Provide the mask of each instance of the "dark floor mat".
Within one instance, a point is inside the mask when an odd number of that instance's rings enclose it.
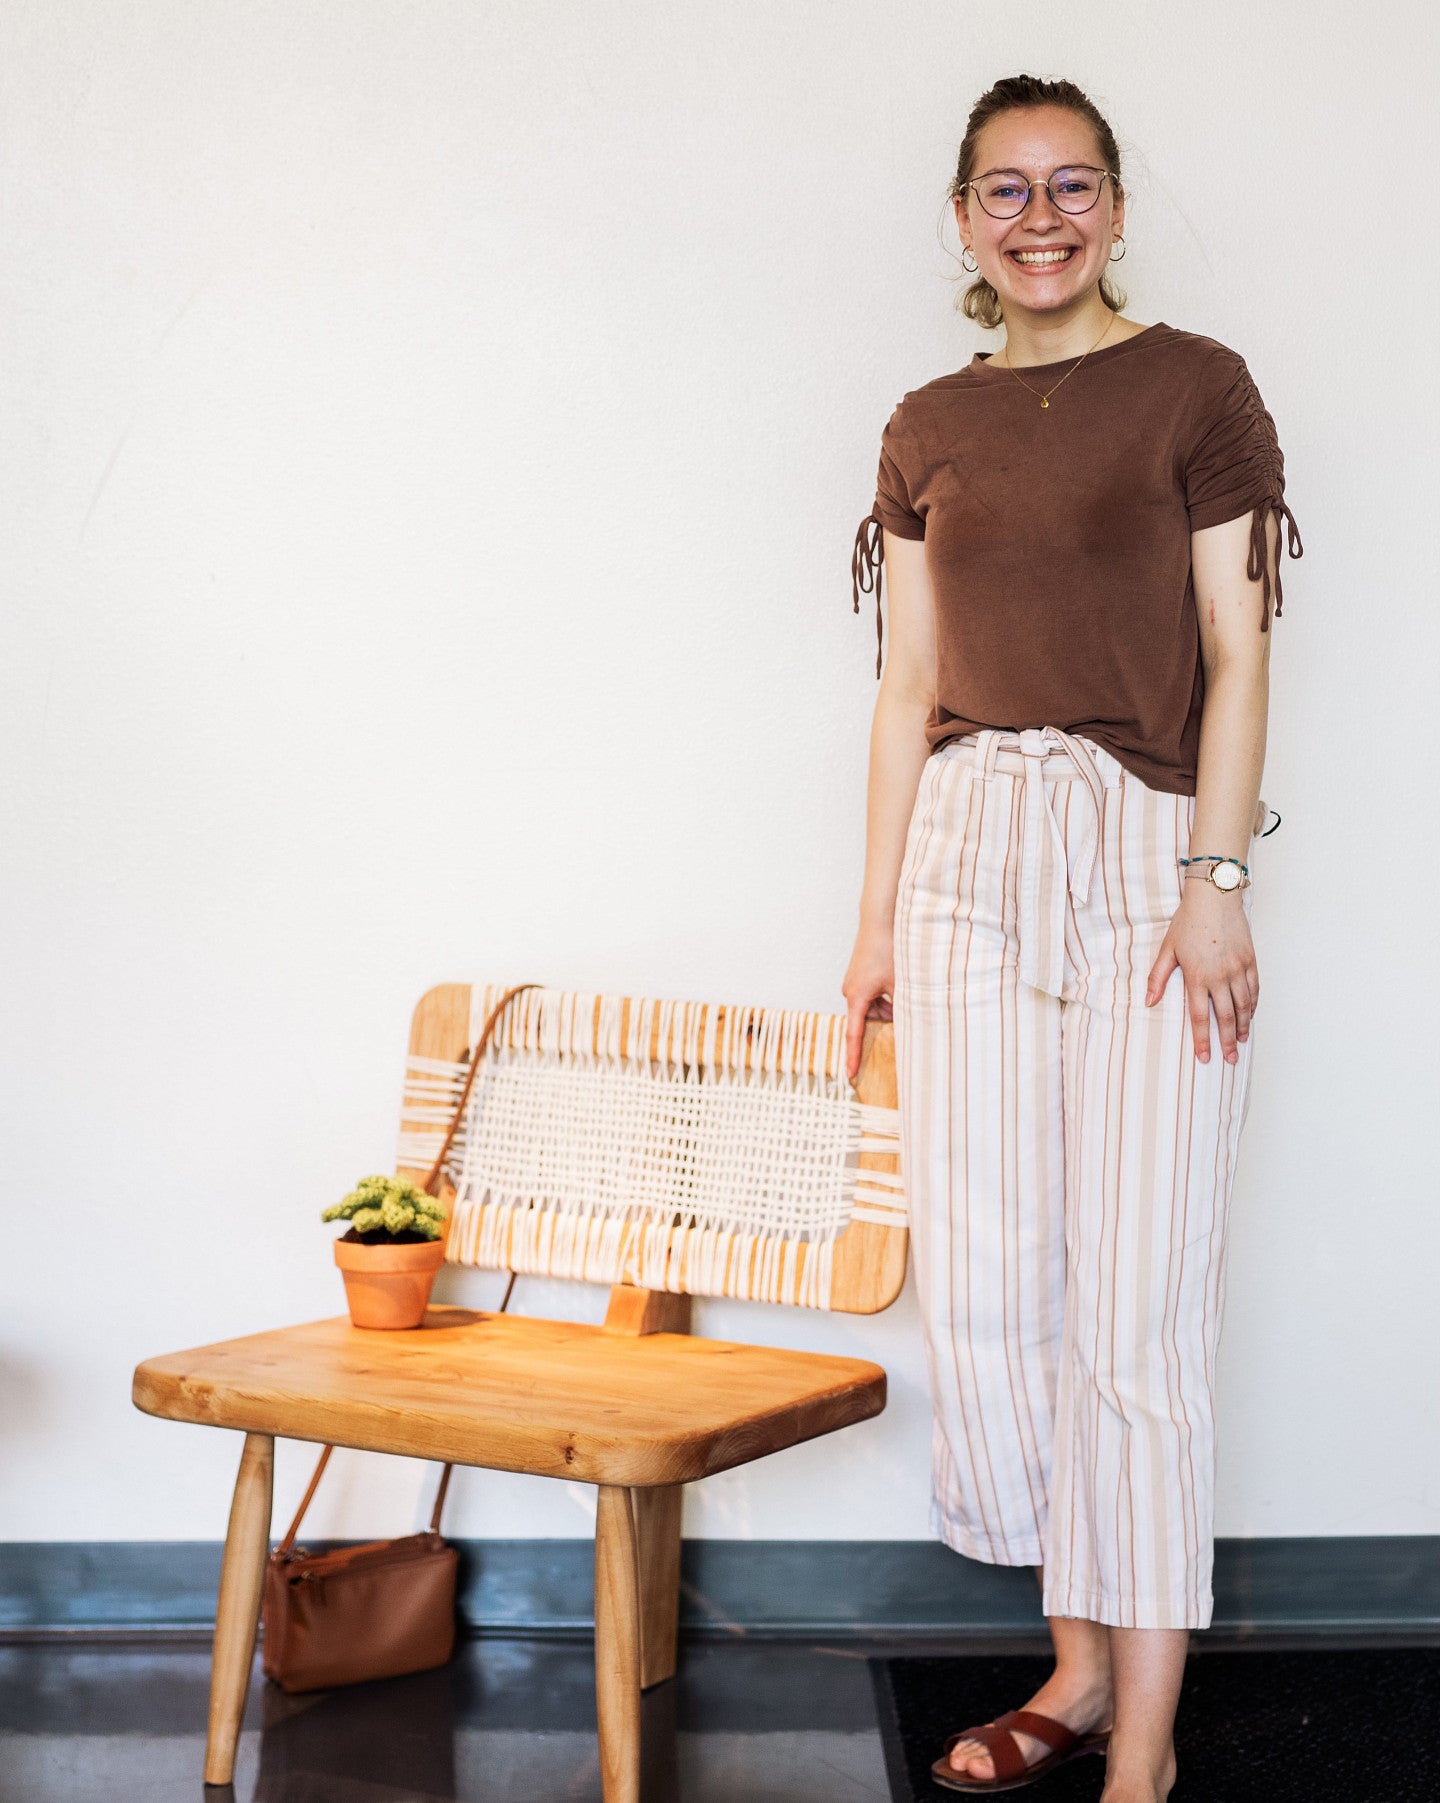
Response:
[[[1440,1648],[1200,1652],[1188,1662],[1176,1724],[1178,1780],[1171,1803],[1433,1803],[1440,1797]],[[870,1662],[894,1803],[952,1803],[963,1794],[933,1784],[928,1773],[948,1733],[1023,1705],[1048,1675],[1053,1662],[1040,1656],[875,1658]],[[1036,1803],[1096,1803],[1104,1784],[1104,1761],[1098,1757],[1078,1759],[1035,1782]]]

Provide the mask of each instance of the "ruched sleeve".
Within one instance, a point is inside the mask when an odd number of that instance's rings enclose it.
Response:
[[[874,594],[877,641],[876,677],[880,678],[883,658],[883,621],[881,603],[881,574],[883,563],[883,527],[905,538],[923,540],[925,533],[925,519],[913,503],[910,482],[903,467],[906,460],[904,437],[898,406],[882,433],[875,500],[871,512],[862,519],[856,532],[852,554],[852,611],[859,615],[861,593]]]
[[[1280,566],[1283,549],[1294,559],[1304,554],[1297,525],[1284,496],[1284,464],[1274,423],[1245,364],[1236,353],[1228,353],[1197,399],[1199,418],[1184,472],[1186,501],[1192,531],[1252,514],[1247,574],[1251,580],[1261,580],[1264,603],[1261,631],[1269,630],[1272,581],[1267,542],[1267,520],[1273,512],[1280,526],[1273,578],[1274,614],[1280,618],[1282,598]]]

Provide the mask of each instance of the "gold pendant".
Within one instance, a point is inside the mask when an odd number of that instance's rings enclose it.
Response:
[[[1042,397],[1040,402],[1041,408],[1048,408],[1049,404],[1048,397]]]

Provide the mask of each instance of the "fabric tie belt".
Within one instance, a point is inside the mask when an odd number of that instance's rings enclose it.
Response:
[[[1082,906],[1088,901],[1091,880],[1101,841],[1104,789],[1120,786],[1124,768],[1108,757],[1102,771],[1084,740],[1055,726],[1019,729],[985,728],[942,746],[973,764],[973,780],[985,782],[998,770],[1024,776],[1022,852],[1018,877],[1019,979],[1044,992],[1060,997],[1064,977],[1066,891]],[[1052,803],[1055,779],[1080,781],[1081,816],[1077,833],[1072,813],[1070,853]],[[1056,760],[1057,752],[1067,753],[1068,763]],[[1020,750],[1002,749],[1002,741]]]

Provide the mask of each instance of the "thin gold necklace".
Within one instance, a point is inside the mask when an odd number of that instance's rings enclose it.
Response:
[[[1073,373],[1085,359],[1100,343],[1107,334],[1114,322],[1113,314],[1101,336],[1050,389],[1042,394],[1033,388],[1020,377],[1013,367],[1009,365],[1008,360],[1005,366],[1028,391],[1039,396],[1041,408],[1049,408],[1049,397],[1068,376]],[[1008,358],[1008,341],[1004,351]]]

